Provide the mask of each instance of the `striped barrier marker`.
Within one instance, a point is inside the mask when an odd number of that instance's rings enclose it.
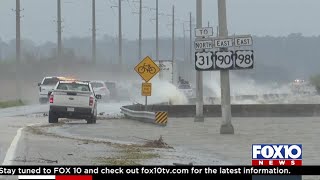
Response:
[[[156,112],[155,119],[155,123],[160,125],[164,125],[164,127],[167,123],[168,119],[168,113],[166,112]]]

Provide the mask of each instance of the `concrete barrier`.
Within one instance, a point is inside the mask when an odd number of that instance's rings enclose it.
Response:
[[[248,104],[244,105],[238,104],[234,104],[236,105],[231,105],[231,112],[233,117],[307,117],[320,116],[320,104]],[[196,107],[195,105],[148,105],[148,111],[155,112],[163,111],[168,112],[168,117],[195,117]],[[204,117],[221,117],[221,105],[204,105],[203,110],[204,108]],[[129,105],[123,107],[136,111],[143,111],[145,106],[141,105]]]
[[[270,101],[278,100],[282,98],[283,99],[288,98],[294,95],[286,94],[262,94],[260,95],[239,95],[231,96],[231,102],[233,101],[238,102],[236,101],[249,100],[256,101],[260,101],[262,100],[267,102]],[[220,97],[211,97],[207,96],[203,98],[205,104],[220,104],[221,100]],[[196,104],[196,98],[189,98],[189,104]]]

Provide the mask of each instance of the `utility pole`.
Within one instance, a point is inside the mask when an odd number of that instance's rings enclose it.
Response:
[[[21,35],[20,22],[21,18],[20,11],[20,0],[16,0],[16,84],[17,96],[17,100],[21,100],[21,96],[22,96],[21,92],[22,86],[21,88],[20,77],[20,72],[21,54]]]
[[[233,126],[231,122],[231,112],[230,91],[229,70],[222,70],[220,71],[221,91],[221,105],[222,119],[222,123],[220,129],[220,134],[234,134],[234,130]],[[224,38],[228,36],[227,24],[226,11],[226,0],[218,0],[218,10],[219,30],[219,37],[220,37]],[[227,50],[227,48],[224,48],[220,50]]]
[[[183,48],[184,46],[184,62],[186,59],[186,38],[185,29],[185,25],[183,22],[183,30],[184,44]]]
[[[159,26],[159,22],[158,15],[159,17],[158,8],[159,8],[158,5],[158,0],[156,0],[156,61],[159,61],[159,33],[158,29],[159,31],[159,27],[158,24]],[[160,70],[159,75],[160,80],[162,80],[162,73]]]
[[[158,28],[158,24],[159,23],[158,19],[159,21],[158,17],[159,13],[158,15],[158,0],[156,0],[156,59],[158,62],[159,58],[159,39],[158,34],[159,36]]]
[[[96,64],[96,19],[95,10],[96,12],[95,5],[95,0],[92,0],[92,58],[93,64]]]
[[[20,64],[21,62],[21,32],[20,23],[21,25],[20,20],[21,16],[20,13],[21,9],[20,11],[20,0],[16,0],[16,58],[17,64]]]
[[[139,61],[142,60],[142,0],[140,0],[139,5]]]
[[[177,83],[176,82],[176,77],[175,79],[176,75],[174,73],[178,72],[176,71],[175,58],[175,8],[173,4],[172,9],[172,57],[173,73],[173,84]]]
[[[57,32],[58,34],[57,39],[58,37],[57,42],[57,55],[58,53],[57,58],[57,63],[60,64],[62,60],[62,39],[61,35],[62,33],[61,22],[62,24],[61,17],[61,0],[57,0]]]
[[[118,8],[118,64],[121,65],[122,65],[122,56],[123,58],[122,53],[122,16],[121,18],[122,14],[122,6],[121,1],[123,0],[118,0],[118,6],[111,6],[111,8],[116,7]]]
[[[204,122],[203,109],[203,75],[202,71],[196,71],[196,110],[196,116],[194,121],[197,122]],[[197,28],[202,28],[202,0],[197,0],[196,3],[196,24]]]
[[[192,55],[192,15],[190,11],[189,16],[189,43],[190,41],[189,46],[189,52],[190,64],[192,64],[192,58],[193,60]],[[191,82],[191,79],[190,80]]]
[[[119,64],[122,65],[122,20],[121,15],[122,17],[121,8],[121,1],[123,0],[118,0],[118,7],[119,5],[118,9],[119,7],[118,12],[119,20],[118,24],[119,28],[119,45],[118,43],[119,47],[117,48],[119,48],[118,52],[119,52],[118,56],[119,60]]]

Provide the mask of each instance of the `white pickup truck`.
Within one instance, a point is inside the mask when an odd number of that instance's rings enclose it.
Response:
[[[48,102],[48,92],[53,90],[58,81],[62,80],[66,80],[66,78],[65,77],[55,76],[52,76],[48,77],[44,77],[42,81],[39,84],[38,82],[39,90],[39,101],[42,105],[43,104]]]
[[[50,95],[49,98],[50,107],[49,112],[49,123],[57,123],[59,118],[85,119],[88,124],[96,123],[97,113],[97,99],[101,99],[101,95],[95,94],[89,82],[79,81],[59,81],[52,92],[49,92]]]

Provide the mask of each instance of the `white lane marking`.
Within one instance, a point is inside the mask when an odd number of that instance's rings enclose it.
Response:
[[[22,132],[25,127],[24,127],[17,129],[17,133],[16,135],[12,141],[8,150],[7,151],[6,155],[2,164],[3,165],[12,165],[12,160],[14,159],[16,151],[16,149],[18,145]],[[37,125],[42,123],[34,123],[36,124],[32,124],[25,126],[27,127]]]
[[[11,161],[14,159],[15,155],[16,149],[18,145],[19,140],[21,136],[21,133],[24,128],[23,126],[23,128],[19,128],[16,135],[11,143],[11,144],[8,150],[7,151],[5,158],[2,164],[3,165],[11,165]]]

